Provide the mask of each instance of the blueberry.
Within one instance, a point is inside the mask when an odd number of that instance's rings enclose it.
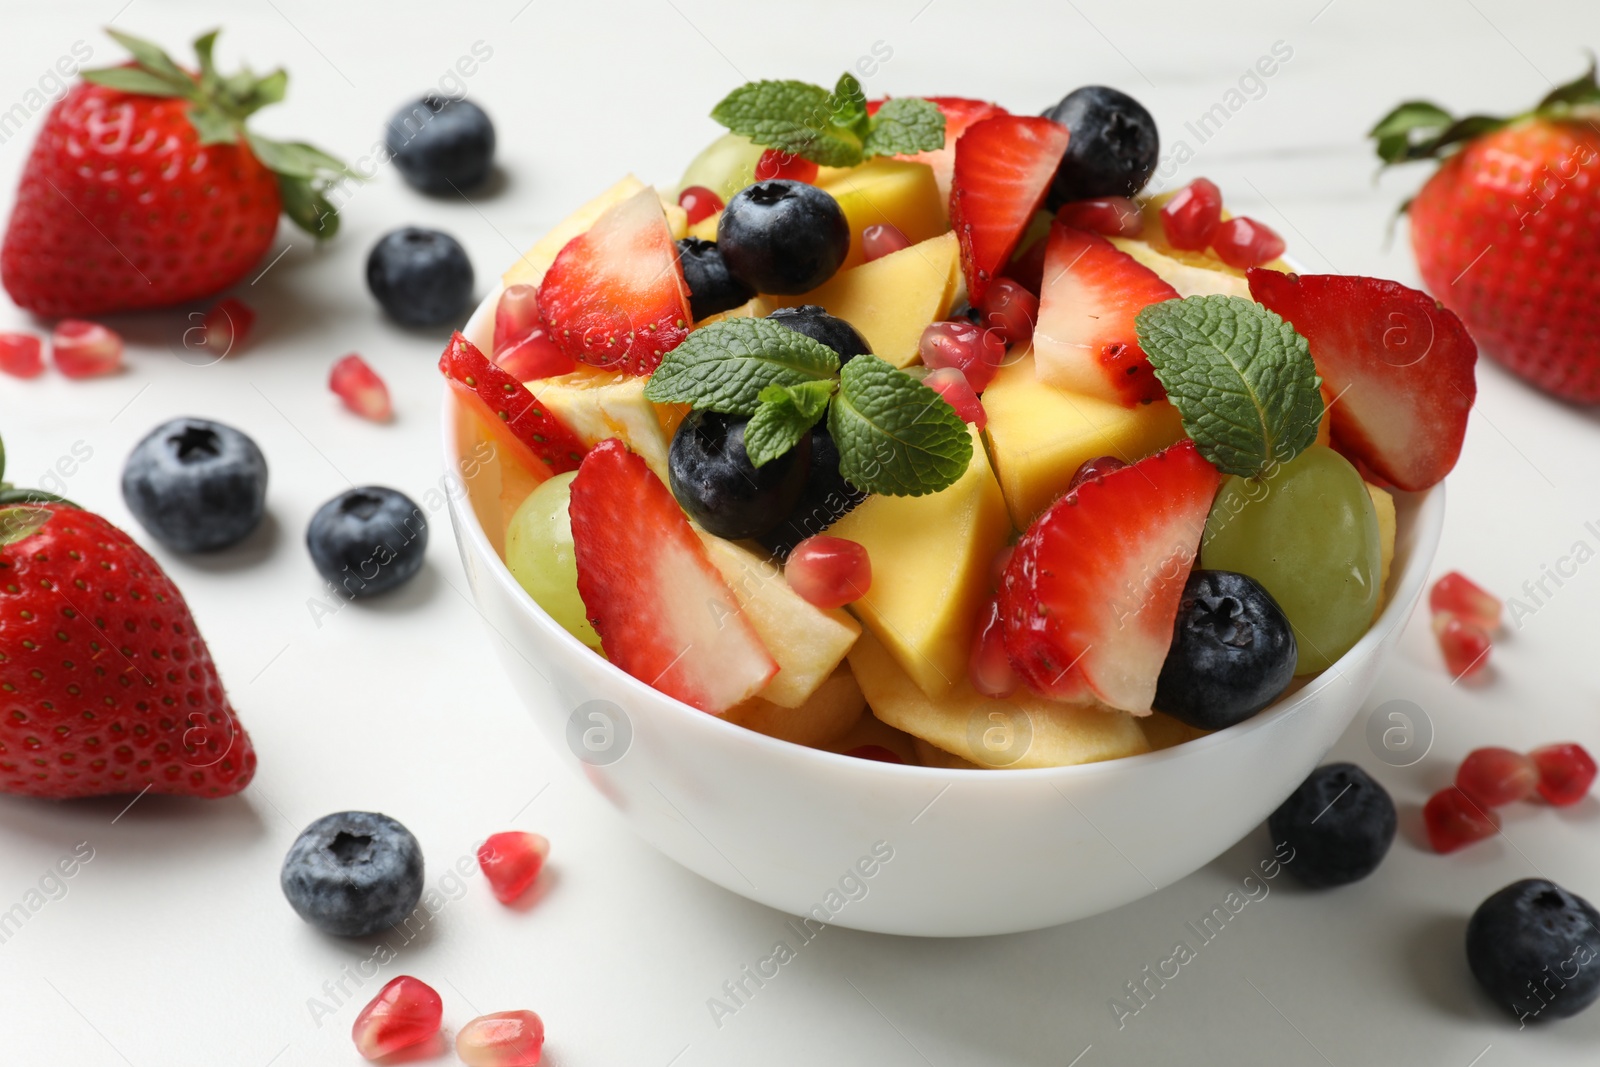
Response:
[[[428,539],[428,525],[424,513],[410,498],[395,490],[375,485],[348,490],[325,503],[312,518],[305,537],[312,561],[323,578],[350,597],[370,596],[393,589],[411,579],[422,566]]]
[[[268,470],[263,454],[251,438],[231,426],[200,418],[179,418],[160,425],[139,442],[129,455],[122,472],[122,492],[125,503],[144,528],[166,547],[181,552],[205,552],[225,548],[242,540],[258,526],[264,514]]]
[[[718,313],[740,306],[756,295],[754,290],[732,276],[716,243],[690,237],[677,241],[679,257],[690,295],[692,317],[697,321]]]
[[[734,276],[764,294],[799,294],[811,291],[833,276],[848,255],[851,237],[848,222],[836,199],[811,184],[789,180],[773,180],[754,183],[735,194],[720,217],[717,236],[722,255]]]
[[[352,811],[327,815],[311,823],[297,838],[284,858],[279,884],[292,907],[302,919],[328,934],[361,938],[390,928],[415,911],[423,891],[424,862],[418,841],[401,823],[383,814]]]
[[[495,147],[495,128],[487,115],[476,103],[430,93],[400,109],[389,122],[384,144],[405,181],[425,193],[450,195],[469,192],[484,183],[491,172]]]
[[[844,479],[839,469],[839,450],[824,422],[818,422],[810,433],[811,455],[810,472],[798,501],[783,521],[757,539],[781,560],[785,559],[797,543],[825,530],[866,499],[867,495]]]
[[[1545,879],[1524,879],[1506,886],[1483,901],[1470,918],[1466,933],[1466,953],[1470,969],[1489,997],[1525,1023],[1547,1017],[1567,1018],[1587,1008],[1600,994],[1600,915],[1588,901]]]
[[[1194,570],[1186,582],[1175,623],[1174,636],[1158,680],[1154,707],[1188,724],[1204,730],[1219,730],[1248,718],[1272,702],[1291,683],[1296,665],[1297,644],[1286,616],[1268,592],[1252,578],[1234,572]]]
[[[673,438],[669,454],[669,481],[674,495],[685,511],[710,533],[733,540],[758,537],[770,531],[790,513],[805,487],[812,460],[809,439],[758,469],[751,464],[744,447],[744,435],[749,419],[697,410],[684,419]]]
[[[1285,867],[1305,885],[1315,888],[1330,888],[1358,881],[1375,870],[1391,846],[1397,830],[1397,811],[1387,791],[1361,768],[1351,763],[1334,763],[1318,767],[1268,819],[1269,832],[1275,845],[1287,844],[1293,851]]]
[[[1049,192],[1048,205],[1052,210],[1066,202],[1108,196],[1132,197],[1147,184],[1157,165],[1160,147],[1159,135],[1153,117],[1137,100],[1115,89],[1102,86],[1084,86],[1070,93],[1043,115],[1067,127],[1072,135]]]
[[[828,313],[820,306],[808,304],[778,309],[770,313],[767,317],[828,347],[838,354],[843,364],[856,355],[871,354],[871,349],[864,337],[848,322]]]
[[[460,317],[471,301],[474,279],[473,269],[462,246],[452,237],[441,232],[414,227],[406,227],[386,234],[372,249],[367,262],[367,281],[370,290],[387,313],[401,324],[416,326],[436,325]]]

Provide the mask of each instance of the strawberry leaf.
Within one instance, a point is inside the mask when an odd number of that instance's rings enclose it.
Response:
[[[154,75],[174,84],[192,85],[192,79],[158,45],[114,29],[108,28],[106,32],[132,55],[139,66]]]
[[[339,216],[337,211],[321,192],[307,179],[279,174],[277,177],[283,211],[302,230],[320,240],[332,239],[339,229]]]
[[[87,70],[82,71],[82,77],[86,81],[122,92],[155,97],[178,98],[193,96],[193,84],[179,85],[141,68],[125,66]]]
[[[1578,78],[1551,91],[1537,106],[1536,111],[1543,115],[1562,113],[1574,107],[1600,104],[1600,84],[1597,80],[1597,62],[1592,53],[1589,70]]]

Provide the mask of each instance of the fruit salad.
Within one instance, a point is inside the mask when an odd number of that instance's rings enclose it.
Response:
[[[728,132],[698,154],[673,189],[626,177],[567,218],[509,267],[476,336],[454,335],[440,365],[460,403],[462,447],[472,505],[513,575],[550,618],[618,669],[703,712],[791,742],[882,761],[986,769],[1077,764],[1148,752],[1244,721],[1346,654],[1380,615],[1395,549],[1397,495],[1428,490],[1456,464],[1475,391],[1476,349],[1457,318],[1427,295],[1383,279],[1293,274],[1270,226],[1229,212],[1221,189],[1202,177],[1160,195],[1145,191],[1160,152],[1155,120],[1134,98],[1102,86],[1078,88],[1040,117],[957,97],[869,99],[849,74],[832,89],[786,80],[740,86],[711,111]]]

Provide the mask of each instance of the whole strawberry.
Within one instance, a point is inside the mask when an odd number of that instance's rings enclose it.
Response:
[[[257,759],[249,738],[228,701],[207,648],[179,591],[154,560],[124,533],[103,518],[45,494],[0,487],[0,792],[58,798],[151,791],[213,798],[241,791],[253,777]]]
[[[255,110],[283,99],[287,76],[281,69],[259,78],[247,70],[223,77],[211,61],[216,31],[197,39],[198,75],[182,69],[157,46],[113,30],[108,32],[135,56],[131,65],[89,71],[50,111],[25,166],[0,255],[0,281],[19,307],[46,316],[91,316],[117,311],[173,305],[219,292],[248,273],[270,248],[281,212],[317,237],[332,237],[338,218],[324,194],[330,182],[348,172],[341,162],[308,145],[273,141],[247,131],[245,121]]]
[[[1430,292],[1463,320],[1483,349],[1515,373],[1557,397],[1583,403],[1600,403],[1600,332],[1593,328],[1594,309],[1600,306],[1600,245],[1593,220],[1600,216],[1600,87],[1593,66],[1585,76],[1550,93],[1533,111],[1508,119],[1472,116],[1458,120],[1426,101],[1401,104],[1371,131],[1384,163],[1443,157],[1445,161],[1409,205],[1412,241],[1421,276]]]

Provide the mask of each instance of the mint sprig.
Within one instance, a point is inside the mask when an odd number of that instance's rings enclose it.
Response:
[[[745,430],[744,446],[752,465],[758,468],[790,451],[826,413],[836,388],[836,382],[818,380],[794,386],[768,385],[759,394],[760,402]]]
[[[919,496],[948,487],[965,473],[972,459],[972,441],[964,422],[937,392],[876,356],[859,355],[843,366],[840,392],[829,408],[829,429],[840,452],[840,472],[848,482],[868,491],[897,496]]]
[[[1138,341],[1201,454],[1223,472],[1250,478],[1268,473],[1272,466],[1290,461],[1313,443],[1324,412],[1321,384],[1305,338],[1273,311],[1240,297],[1213,295],[1166,301],[1145,307],[1135,319]]]
[[[944,147],[944,114],[932,102],[916,98],[898,98],[885,102],[874,116],[867,113],[865,97],[858,80],[846,72],[831,92],[822,87],[794,80],[751,82],[734,90],[711,110],[711,118],[755,143],[800,156],[822,166],[849,167],[875,156],[917,153]]]
[[[744,416],[753,416],[761,402],[761,392],[769,386],[796,386],[806,382],[833,379],[839,369],[839,356],[831,349],[770,319],[731,318],[694,331],[662,360],[646,387],[645,397],[655,403],[685,403],[699,409]]]

